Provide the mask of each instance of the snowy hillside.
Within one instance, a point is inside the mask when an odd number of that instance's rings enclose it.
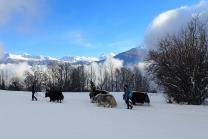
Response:
[[[31,102],[31,92],[14,92],[0,91],[0,105],[1,109],[0,120],[0,132],[1,130],[0,138],[3,139],[141,139],[197,139],[201,138],[205,139],[207,137],[208,121],[208,106],[191,106],[170,104],[166,104],[161,94],[150,94],[151,106],[135,106],[132,111],[127,109],[122,99],[122,93],[113,93],[115,96],[118,104],[118,108],[108,108],[98,107],[94,104],[90,103],[88,93],[64,93],[65,99],[63,103],[51,103],[43,97],[45,95],[40,93],[38,94],[39,101],[35,102]]]

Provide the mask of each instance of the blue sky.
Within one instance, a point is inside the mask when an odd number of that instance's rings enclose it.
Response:
[[[102,54],[107,54],[111,52],[116,53],[122,52],[134,47],[140,46],[143,42],[145,32],[155,17],[159,15],[159,14],[168,10],[178,8],[186,5],[190,6],[199,3],[199,0],[29,0],[12,0],[17,2],[12,5],[5,1],[6,2],[0,2],[0,13],[0,42],[4,47],[5,51],[18,54],[27,53],[34,55],[41,55],[57,57],[57,58],[68,55],[75,56],[94,56],[98,57]]]

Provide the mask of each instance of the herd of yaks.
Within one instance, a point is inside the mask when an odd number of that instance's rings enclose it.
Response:
[[[116,100],[113,95],[106,91],[102,90],[95,90],[93,93],[93,91],[89,93],[90,98],[92,103],[97,103],[98,105],[99,106],[108,107],[112,108],[117,106],[117,104]],[[133,94],[131,98],[130,97],[130,102],[131,100],[132,104],[136,105],[137,103],[142,104],[146,103],[149,104],[150,102],[150,100],[148,94],[145,92],[143,92],[133,91]]]
[[[92,103],[97,103],[98,105],[99,106],[108,107],[112,108],[117,106],[117,104],[116,100],[113,95],[106,91],[102,90],[94,90],[96,91],[91,91],[89,94],[90,99]],[[146,103],[149,104],[150,102],[150,100],[148,94],[144,92],[141,92],[133,91],[133,94],[130,100],[135,106],[138,103],[142,104]],[[45,97],[49,97],[50,98],[50,102],[57,102],[61,103],[63,101],[64,97],[63,93],[61,91],[53,90],[46,90]]]

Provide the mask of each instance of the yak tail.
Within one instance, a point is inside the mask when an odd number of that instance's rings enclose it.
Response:
[[[150,103],[150,100],[148,95],[146,95],[145,100],[146,103]]]
[[[117,103],[114,97],[112,95],[111,100],[111,105],[112,107],[116,107],[117,105]]]

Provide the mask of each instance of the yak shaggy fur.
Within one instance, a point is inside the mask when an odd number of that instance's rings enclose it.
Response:
[[[99,94],[95,96],[94,101],[94,102],[98,103],[98,106],[108,107],[112,108],[117,106],[117,103],[113,95],[107,94]]]

